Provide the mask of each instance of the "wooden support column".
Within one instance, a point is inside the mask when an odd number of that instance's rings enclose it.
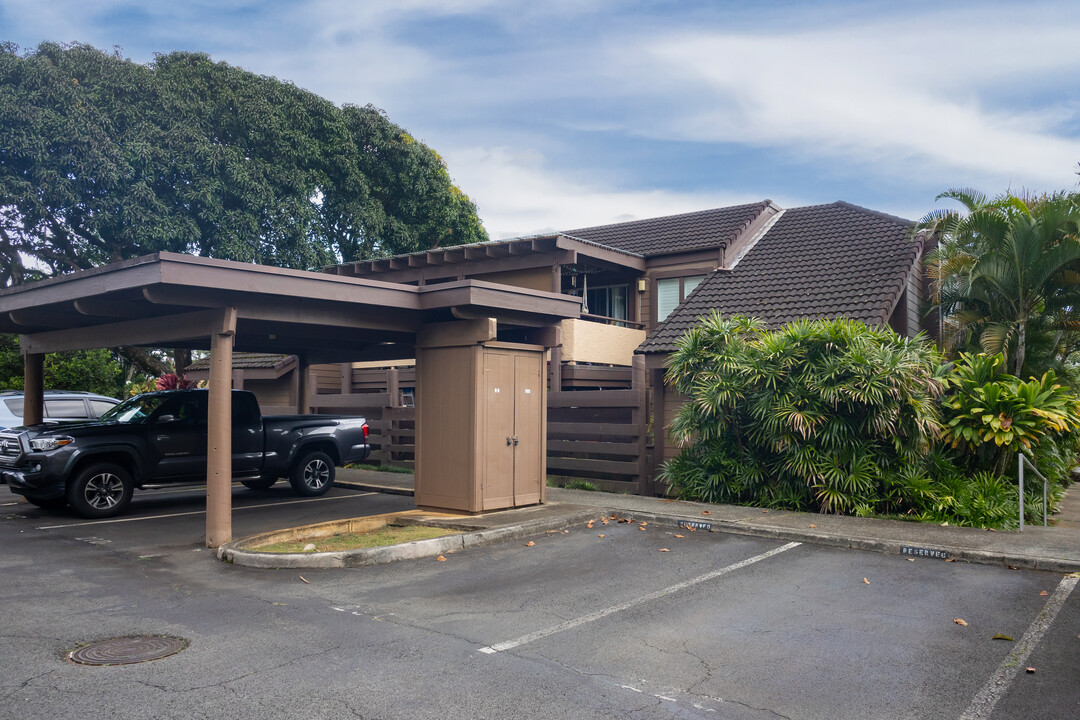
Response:
[[[388,395],[387,407],[395,408],[400,406],[400,392],[399,371],[397,367],[386,370],[387,378],[387,397]]]
[[[551,392],[556,392],[561,391],[562,376],[561,367],[562,362],[561,345],[559,346],[551,347],[549,351],[548,380],[548,386]]]
[[[24,357],[24,386],[23,415],[22,424],[27,425],[40,424],[43,420],[44,364],[44,353],[26,353]]]
[[[211,338],[208,403],[207,486],[206,547],[216,548],[231,540],[232,429],[231,394],[233,345],[236,321],[236,309],[225,309],[220,327],[215,327]]]
[[[312,381],[310,367],[304,355],[297,355],[296,382],[297,414],[309,414],[312,395]]]

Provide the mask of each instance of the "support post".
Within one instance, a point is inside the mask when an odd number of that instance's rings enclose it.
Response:
[[[647,451],[647,432],[648,422],[645,359],[643,355],[635,354],[632,359],[631,374],[631,388],[634,392],[638,403],[632,410],[632,418],[638,434],[636,443],[637,447],[638,472],[637,483],[638,487],[637,494],[651,497],[655,493],[651,470],[646,461]]]
[[[1024,526],[1024,500],[1025,494],[1024,483],[1025,479],[1024,474],[1024,457],[1022,452],[1018,452],[1019,486],[1019,532],[1023,532]]]
[[[400,406],[400,386],[399,371],[397,367],[386,370],[386,383],[388,400],[387,407],[396,408]]]
[[[296,410],[297,414],[310,414],[311,381],[309,363],[304,355],[298,355],[296,373],[295,379],[296,383],[296,401],[297,405]]]
[[[552,392],[558,392],[562,390],[562,350],[561,346],[557,346],[549,348],[548,382],[548,386]]]
[[[231,396],[232,360],[236,313],[235,309],[225,309],[223,326],[215,329],[211,337],[208,403],[206,546],[216,548],[231,540],[232,428]]]
[[[24,355],[24,378],[23,425],[30,425],[43,423],[44,361],[44,353],[29,353]]]

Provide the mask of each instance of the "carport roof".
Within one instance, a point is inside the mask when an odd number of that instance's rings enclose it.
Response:
[[[161,252],[42,281],[0,289],[0,332],[19,333],[23,352],[35,353],[130,344],[207,349],[210,331],[227,307],[236,309],[235,345],[237,352],[304,353],[308,363],[413,357],[416,333],[422,324],[462,318],[496,317],[502,327],[545,327],[580,314],[580,299],[564,295],[472,280],[456,281],[422,287]]]

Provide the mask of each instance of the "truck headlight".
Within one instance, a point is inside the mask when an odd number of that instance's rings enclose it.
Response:
[[[65,436],[57,436],[53,437],[34,438],[30,440],[30,446],[33,451],[52,451],[69,444],[73,442],[73,438]]]

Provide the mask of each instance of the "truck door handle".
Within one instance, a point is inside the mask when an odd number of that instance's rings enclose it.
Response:
[[[513,439],[513,445],[516,446],[519,444],[519,440],[517,436],[514,436]]]
[[[513,444],[513,439],[509,436],[507,436],[506,439],[506,445],[509,446],[512,444]]]

